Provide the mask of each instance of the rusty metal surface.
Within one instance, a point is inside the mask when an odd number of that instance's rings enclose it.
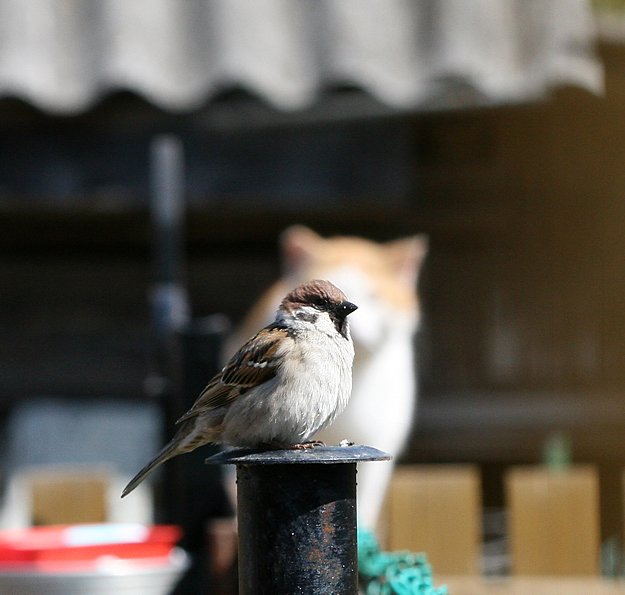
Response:
[[[241,595],[294,595],[300,593],[311,595],[355,595],[357,590],[356,495],[356,462],[316,465],[267,464],[237,465],[239,541],[239,587]]]
[[[238,526],[239,540],[239,595],[356,595],[358,591],[357,575],[356,498],[356,467],[358,462],[387,461],[391,456],[372,447],[358,445],[318,446],[306,449],[266,450],[230,449],[206,459],[207,464],[236,464],[237,470]]]

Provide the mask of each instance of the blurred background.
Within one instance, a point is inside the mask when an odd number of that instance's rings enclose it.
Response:
[[[9,498],[15,477],[50,464],[103,469],[120,485],[144,463],[171,434],[173,416],[188,407],[219,362],[219,343],[261,292],[280,275],[279,233],[290,224],[305,224],[324,235],[360,235],[380,242],[421,232],[429,237],[429,252],[419,281],[424,318],[418,337],[419,406],[402,464],[470,464],[480,472],[480,512],[493,521],[489,529],[505,540],[505,476],[510,467],[554,460],[595,469],[600,497],[597,514],[602,544],[622,543],[625,452],[625,200],[625,3],[614,0],[329,1],[174,1],[0,0],[0,421],[4,527],[45,522]],[[181,521],[170,482],[152,499],[151,487],[133,504],[105,504],[102,520]],[[209,516],[228,514],[228,502],[221,492],[202,505]],[[509,571],[504,543],[494,569]],[[620,545],[615,547],[612,571],[619,573]]]

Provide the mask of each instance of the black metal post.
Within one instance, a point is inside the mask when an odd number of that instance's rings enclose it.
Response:
[[[239,595],[357,595],[356,463],[389,460],[389,455],[368,446],[335,446],[301,450],[261,451],[230,450],[207,459],[209,463],[235,464],[237,468],[239,552]]]

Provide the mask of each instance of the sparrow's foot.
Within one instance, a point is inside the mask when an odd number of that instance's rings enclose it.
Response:
[[[317,447],[325,446],[325,442],[317,440],[308,441],[290,446],[291,449],[298,450],[304,450],[311,449]]]

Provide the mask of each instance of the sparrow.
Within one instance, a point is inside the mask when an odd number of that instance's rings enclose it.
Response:
[[[122,498],[131,492],[156,468],[167,460],[210,443],[259,449],[282,448],[306,448],[308,439],[335,419],[347,405],[351,391],[354,351],[347,316],[358,308],[350,302],[342,291],[328,281],[313,280],[300,285],[286,295],[278,308],[275,319],[244,344],[219,373],[212,378],[193,405],[176,423],[181,425],[174,437],[123,489]]]

